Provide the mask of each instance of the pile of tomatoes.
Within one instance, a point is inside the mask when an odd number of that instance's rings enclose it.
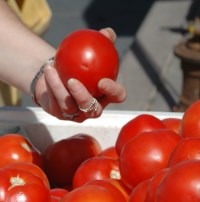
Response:
[[[150,114],[141,114],[128,121],[121,129],[113,146],[103,149],[98,141],[91,134],[77,134],[53,143],[47,147],[42,154],[26,137],[19,134],[6,134],[0,137],[0,201],[9,202],[15,201],[32,202],[94,202],[176,202],[191,202],[200,201],[199,189],[200,185],[200,101],[197,101],[188,108],[181,118],[170,118],[160,119]]]

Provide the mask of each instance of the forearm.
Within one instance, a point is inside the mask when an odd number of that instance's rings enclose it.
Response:
[[[55,49],[39,37],[26,28],[18,18],[11,10],[8,6],[4,1],[5,0],[0,0],[0,80],[1,80],[18,88],[26,93],[30,93],[30,84],[35,74],[45,61],[51,57],[55,54]]]

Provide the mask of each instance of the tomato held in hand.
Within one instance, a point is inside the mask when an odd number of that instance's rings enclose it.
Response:
[[[67,80],[71,78],[75,78],[82,82],[88,90],[94,97],[98,97],[102,95],[98,88],[98,83],[100,79],[105,78],[109,78],[116,81],[119,69],[119,62],[118,55],[116,49],[111,41],[105,36],[101,33],[97,31],[89,29],[82,29],[74,32],[65,37],[59,46],[56,53],[55,58],[55,66],[62,81],[67,88]]]
[[[52,186],[60,187],[71,186],[73,176],[75,172],[79,165],[87,159],[98,155],[102,150],[102,149],[99,142],[93,137],[89,135],[85,134],[78,134],[65,139],[63,139],[48,146],[45,151],[43,155],[44,159],[45,171]]]

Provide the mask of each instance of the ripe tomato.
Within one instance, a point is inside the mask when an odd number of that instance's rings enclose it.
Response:
[[[60,202],[98,202],[121,202],[121,199],[111,191],[107,188],[101,186],[95,185],[86,185],[82,186],[73,190],[60,200]]]
[[[162,120],[161,120],[164,124],[166,127],[167,128],[172,130],[178,134],[180,133],[180,127],[182,119],[180,118],[166,118]]]
[[[33,174],[28,171],[18,169],[10,168],[3,168],[1,169],[0,170],[0,201],[7,202],[17,201],[32,202],[50,202],[50,192],[46,185],[41,178],[40,178]]]
[[[102,149],[98,141],[93,137],[89,135],[85,134],[78,134],[65,139],[63,139],[48,146],[43,155],[44,159],[45,171],[52,186],[61,187],[70,186],[72,183],[72,179],[75,172],[79,165],[87,159],[98,155],[102,150]]]
[[[112,147],[109,147],[103,150],[99,155],[100,156],[108,157],[118,159],[119,157],[116,151],[116,150],[115,146],[110,146]]]
[[[124,183],[121,179],[107,178],[105,178],[104,181],[106,181],[110,183],[114,186],[122,193],[126,200],[128,200],[129,195],[131,191]]]
[[[64,85],[66,85],[69,78],[75,78],[81,81],[85,85],[88,90],[94,97],[98,97],[102,95],[98,88],[98,83],[100,79],[104,78],[108,78],[116,80],[118,74],[119,68],[119,61],[117,52],[112,42],[106,37],[101,33],[97,31],[89,29],[82,29],[74,32],[65,37],[59,46],[56,53],[55,58],[55,67],[57,70]]]
[[[49,181],[44,171],[38,166],[32,163],[28,162],[16,162],[11,164],[10,164],[7,166],[6,165],[6,169],[8,167],[9,168],[13,168],[22,170],[31,172],[33,174],[42,179],[48,188],[50,188]]]
[[[200,161],[200,137],[189,137],[187,138],[183,138],[177,145],[172,153],[170,158],[169,161],[169,166],[172,166],[180,162],[187,160],[194,159],[199,159]]]
[[[121,201],[122,202],[127,202],[127,200],[120,190],[118,188],[108,181],[104,179],[100,179],[102,180],[94,180],[90,181],[87,183],[85,184],[88,185],[96,185],[101,186],[108,189],[112,192],[113,192],[113,194],[118,196],[118,197]]]
[[[155,202],[156,194],[156,192],[160,184],[164,178],[166,174],[169,169],[170,168],[164,168],[166,169],[162,169],[155,174],[149,181],[146,194],[145,202]]]
[[[120,155],[122,149],[127,142],[132,138],[136,136],[140,133],[146,131],[150,131],[156,129],[165,128],[165,126],[160,119],[159,119],[152,115],[146,114],[142,114],[137,116],[124,125],[121,129],[117,138],[115,145],[117,153]]]
[[[69,193],[69,191],[63,188],[54,188],[50,189],[50,192],[51,202],[56,202],[61,201],[59,200],[65,196],[65,195]]]
[[[180,130],[180,135],[183,137],[200,137],[200,100],[198,100],[188,107],[186,111],[184,112],[181,123]]]
[[[177,164],[171,167],[167,172],[165,176],[159,186],[156,192],[156,202],[196,202],[200,201],[199,186],[200,188],[200,160],[189,160]]]
[[[19,134],[6,134],[0,137],[0,167],[1,167],[5,166],[14,162],[29,162],[33,163],[42,168],[43,168],[43,161],[41,153],[34,147],[28,139],[23,136]]]
[[[75,188],[79,187],[83,185],[89,181],[97,179],[113,178],[117,179],[120,178],[119,167],[118,160],[112,158],[99,156],[98,157],[94,157],[87,160],[82,163],[77,169],[74,175],[73,180],[73,188]]]
[[[141,182],[135,187],[133,189],[129,196],[128,201],[129,202],[145,202],[146,195],[149,182],[149,179],[145,180]]]
[[[124,147],[119,158],[119,165],[121,176],[121,178],[126,185],[131,189],[135,187],[136,185],[144,180],[151,178],[155,173],[164,168],[167,167],[169,158],[173,150],[181,138],[178,134],[168,129],[157,129],[159,130],[154,130],[142,133],[129,141]]]

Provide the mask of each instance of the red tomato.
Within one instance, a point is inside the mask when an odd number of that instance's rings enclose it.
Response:
[[[166,127],[167,128],[171,130],[172,130],[178,134],[180,133],[180,127],[182,119],[180,118],[166,118],[162,120],[162,121]]]
[[[7,168],[13,168],[22,170],[31,172],[33,174],[42,179],[48,188],[50,188],[49,181],[45,173],[41,168],[34,164],[29,162],[17,162],[15,163],[10,164],[5,168],[9,167]]]
[[[68,138],[60,140],[61,141],[56,142],[49,146],[48,146],[43,155],[44,156],[44,160],[45,170],[51,185],[53,186],[60,187],[70,186],[72,183],[72,179],[75,172],[79,165],[87,159],[98,155],[102,150],[100,145],[98,141],[93,137],[89,135],[83,134],[78,134]]]
[[[159,129],[151,131],[144,132],[134,138],[131,139],[124,147],[119,158],[119,165],[121,176],[121,178],[126,185],[131,189],[135,187],[139,183],[146,179],[150,178],[157,172],[161,169],[167,167],[169,158],[173,150],[181,138],[178,134],[168,129]]]
[[[122,193],[126,200],[128,200],[129,195],[131,191],[123,182],[121,179],[107,178],[105,178],[104,181],[106,181],[110,183],[114,186]]]
[[[141,114],[131,120],[122,127],[116,141],[115,145],[118,155],[120,155],[122,149],[127,142],[132,138],[136,136],[140,133],[145,131],[149,131],[162,128],[165,128],[165,126],[162,122],[162,121],[155,117],[155,116],[147,114]]]
[[[118,195],[113,194],[113,192],[108,189],[101,186],[95,185],[85,185],[75,189],[68,193],[65,197],[60,200],[60,202],[121,202],[121,200],[122,199],[118,198]]]
[[[128,201],[129,202],[145,202],[146,195],[149,182],[149,178],[148,180],[145,180],[139,183],[132,191],[129,196]]]
[[[166,174],[159,186],[156,192],[156,202],[199,202],[200,200],[199,188],[200,186],[200,161],[198,160],[188,160],[172,166]]]
[[[65,196],[65,195],[69,193],[69,191],[63,188],[52,188],[50,191],[51,197],[56,197],[61,198]]]
[[[96,185],[101,186],[108,189],[112,192],[113,192],[114,195],[118,195],[117,196],[121,201],[122,202],[127,202],[127,200],[119,189],[111,183],[105,180],[106,179],[103,179],[99,180],[94,180],[90,181],[87,183],[85,184],[88,185]]]
[[[85,161],[79,166],[74,175],[73,182],[73,188],[75,188],[79,187],[92,180],[110,178],[120,178],[119,167],[118,161],[115,159],[107,157],[97,156],[99,157],[94,157],[89,159]]]
[[[100,156],[108,157],[118,159],[119,157],[116,151],[116,150],[115,146],[110,146],[112,147],[109,147],[103,150],[99,155]]]
[[[41,178],[40,178],[33,174],[28,171],[21,170],[12,168],[5,168],[0,170],[0,201],[7,202],[17,201],[32,202],[50,202],[50,192],[46,185]]]
[[[94,97],[98,97],[103,94],[98,90],[98,83],[100,79],[104,78],[108,78],[116,80],[118,74],[119,68],[119,63],[118,54],[112,42],[106,37],[101,33],[97,31],[88,29],[82,29],[74,32],[65,37],[59,46],[56,53],[55,58],[55,66],[62,81],[66,86],[68,78],[75,78],[81,81],[85,85],[88,90]]]
[[[200,100],[198,100],[188,107],[186,111],[185,111],[183,115],[181,124],[180,129],[180,135],[183,137],[200,137]]]
[[[199,159],[200,161],[200,138],[198,137],[189,137],[187,138],[183,138],[177,145],[172,153],[170,158],[169,161],[169,166],[172,166],[180,162],[187,160],[194,159]]]
[[[170,168],[164,168],[166,169],[162,169],[155,174],[149,181],[149,183],[147,189],[145,202],[155,202],[156,194],[156,192],[160,184],[164,178],[166,174],[169,169]]]
[[[52,196],[51,198],[51,202],[58,202],[62,199],[61,198]]]
[[[15,162],[29,162],[33,163],[42,168],[43,168],[43,162],[41,153],[34,147],[28,139],[23,136],[19,134],[7,134],[0,137],[0,167],[2,167]]]

